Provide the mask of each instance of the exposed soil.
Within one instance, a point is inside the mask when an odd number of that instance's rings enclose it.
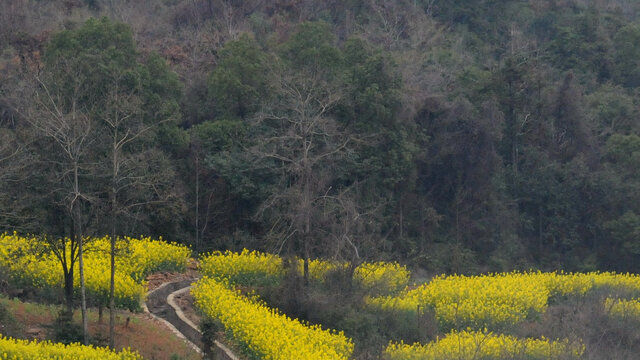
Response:
[[[116,317],[116,349],[130,348],[139,352],[145,359],[168,360],[173,358],[188,359],[201,359],[200,355],[180,338],[163,322],[146,313],[133,313],[125,311],[118,311]],[[61,310],[61,306],[55,305],[46,305],[7,299],[0,296],[0,303],[4,305],[18,326],[19,330],[16,337],[32,340],[45,340],[52,339],[55,320]],[[190,281],[194,281],[201,276],[197,271],[198,263],[194,260],[189,260],[186,273],[174,273],[166,272],[153,274],[147,277],[149,291],[156,289],[166,283],[183,282],[187,287]],[[109,318],[108,309],[104,309],[103,318],[99,320],[98,309],[89,309],[89,331],[92,345],[107,346],[109,330],[108,326]],[[200,324],[200,319],[194,310],[193,298],[186,292],[175,299],[187,317],[195,324]],[[81,322],[81,312],[77,309],[74,314],[74,323],[80,326]]]
[[[174,282],[178,282],[184,280],[192,279],[193,277],[183,273],[169,273],[161,272],[163,273],[158,273],[150,275],[146,278],[148,282],[148,290],[151,291],[156,289],[165,283]]]
[[[164,283],[172,282],[176,282],[189,279],[197,279],[201,276],[197,270],[199,265],[198,261],[193,259],[189,259],[187,265],[187,271],[183,273],[162,272],[149,275],[146,279],[148,282],[148,291],[152,291],[160,286]]]
[[[190,360],[201,359],[200,355],[172,332],[164,323],[153,318],[148,314],[140,314],[123,311],[118,311],[116,317],[116,348],[120,349],[128,347],[139,352],[145,359],[166,360],[177,358]],[[18,337],[28,339],[46,340],[52,337],[55,320],[61,308],[53,305],[44,305],[0,298],[1,302],[20,326],[22,332]],[[104,316],[101,324],[96,309],[89,309],[89,331],[92,345],[104,346],[108,345],[108,311],[104,311]],[[77,309],[74,314],[74,323],[80,326],[81,322],[81,314]]]

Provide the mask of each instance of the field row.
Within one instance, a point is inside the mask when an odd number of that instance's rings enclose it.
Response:
[[[348,360],[354,348],[353,342],[342,333],[323,329],[319,326],[311,325],[292,319],[256,300],[249,299],[236,290],[232,290],[228,284],[218,280],[204,277],[191,289],[197,305],[205,315],[220,322],[235,341],[241,344],[245,352],[256,358],[269,360],[290,359],[323,360]]]
[[[502,334],[496,334],[486,331],[453,331],[442,338],[425,345],[417,344],[412,345],[392,343],[385,349],[385,355],[390,360],[457,360],[490,359],[519,359],[538,360],[561,359],[579,359],[584,353],[584,344],[572,344],[567,340],[559,340],[553,341],[544,338],[538,339],[519,339],[515,337]]]
[[[441,329],[463,329],[469,327],[477,330],[485,328],[499,329],[513,325],[526,320],[534,320],[543,314],[551,302],[570,296],[582,296],[591,291],[601,289],[619,297],[633,298],[640,294],[640,276],[631,274],[597,273],[574,274],[531,272],[514,272],[479,276],[439,276],[414,289],[407,289],[398,295],[369,298],[366,302],[371,306],[387,311],[402,311],[417,312],[420,308],[433,310]]]

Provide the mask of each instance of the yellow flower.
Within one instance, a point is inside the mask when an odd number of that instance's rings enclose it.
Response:
[[[58,343],[21,340],[6,338],[0,334],[0,358],[8,360],[18,360],[27,359],[34,360],[57,359],[65,359],[86,360],[93,359],[116,360],[143,360],[139,354],[128,349],[125,349],[117,353],[105,348],[73,344],[67,345]]]
[[[425,345],[417,344],[409,345],[402,343],[390,343],[384,352],[389,360],[450,360],[501,359],[523,358],[544,360],[558,358],[580,358],[584,352],[585,348],[583,344],[572,344],[567,340],[550,341],[546,339],[519,339],[515,337],[502,334],[495,334],[485,329],[481,331],[453,331],[445,336]]]
[[[345,360],[349,358],[354,348],[353,342],[342,333],[323,329],[319,326],[306,324],[290,318],[279,311],[268,307],[263,303],[254,301],[243,296],[237,291],[231,290],[229,284],[212,278],[205,277],[198,282],[191,291],[196,303],[206,316],[221,322],[227,332],[231,333],[234,339],[244,346],[245,351],[262,359],[275,360],[291,360],[295,359],[316,360]]]
[[[138,239],[126,237],[118,239],[117,243],[115,289],[116,307],[138,310],[147,292],[145,278],[149,274],[156,271],[183,271],[191,252],[186,246],[152,240],[146,236]],[[46,244],[34,237],[23,237],[13,234],[0,234],[0,266],[7,270],[13,281],[21,284],[38,288],[61,288],[64,282],[61,264],[51,249],[46,249]],[[110,238],[106,236],[101,238],[86,238],[84,255],[85,267],[85,282],[88,296],[94,303],[107,305],[110,283]],[[79,266],[76,260],[74,271],[74,286],[79,287]],[[61,243],[65,242],[66,248],[70,247],[70,239],[60,239]],[[70,256],[68,251],[66,257]]]
[[[513,272],[512,273],[490,274],[482,276],[465,276],[457,275],[436,277],[429,282],[412,290],[407,290],[396,296],[384,296],[368,298],[367,302],[370,306],[391,311],[418,311],[418,307],[432,308],[442,329],[460,329],[468,326],[474,329],[481,329],[488,326],[492,328],[515,324],[529,318],[538,316],[546,311],[550,299],[570,295],[581,296],[595,288],[606,288],[633,294],[640,293],[640,276],[627,274],[603,273],[552,273],[530,272],[525,273]]]

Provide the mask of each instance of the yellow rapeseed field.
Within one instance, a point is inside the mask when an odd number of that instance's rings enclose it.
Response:
[[[611,316],[618,318],[640,320],[640,300],[636,299],[629,299],[631,300],[622,299],[606,298],[604,305],[605,311]]]
[[[110,351],[108,348],[104,348],[74,344],[67,345],[58,343],[29,341],[6,338],[0,335],[0,359],[5,360],[43,360],[56,359],[61,360],[65,359],[82,360],[93,360],[97,359],[104,360],[140,360],[143,358],[138,354],[128,349],[125,349],[118,353]]]
[[[375,262],[373,263],[364,263],[357,267],[354,272],[354,279],[360,283],[363,287],[373,289],[379,290],[383,292],[392,292],[401,290],[407,286],[410,277],[410,273],[406,267],[396,262],[391,263],[387,262]]]
[[[243,297],[238,291],[230,289],[230,285],[219,280],[205,277],[198,282],[191,291],[197,306],[203,311],[205,315],[220,322],[236,341],[243,345],[246,351],[266,360],[348,360],[354,348],[353,342],[342,333],[322,329],[320,326],[305,324],[295,319],[290,318],[276,310],[268,307],[263,303]]]
[[[229,251],[222,252],[216,251],[202,257],[200,263],[200,271],[205,275],[220,280],[224,280],[230,283],[246,285],[262,285],[275,282],[284,274],[284,270],[281,258],[275,255],[245,249],[240,253]]]
[[[519,339],[515,337],[502,334],[494,334],[486,330],[480,331],[454,331],[441,338],[425,345],[417,344],[409,345],[401,343],[390,343],[384,352],[388,360],[442,360],[517,359],[523,359],[538,360],[580,358],[585,350],[583,344],[570,344],[568,340],[561,340],[551,341],[545,338],[537,339]]]
[[[153,240],[147,237],[134,238],[125,237],[118,240],[117,245],[115,290],[116,306],[133,310],[138,310],[146,294],[145,276],[156,271],[184,271],[190,251],[186,246]],[[24,237],[14,234],[0,234],[0,267],[5,267],[14,282],[20,285],[33,286],[37,288],[62,288],[64,282],[60,262],[51,250],[35,237]],[[106,305],[108,300],[110,277],[110,266],[109,253],[110,245],[109,236],[100,238],[87,238],[85,250],[85,280],[88,297],[95,303]],[[79,287],[79,269],[76,261],[74,284]],[[67,248],[70,241],[66,238]],[[70,255],[67,250],[67,262]]]
[[[492,328],[515,324],[527,319],[533,319],[546,311],[550,299],[572,295],[583,295],[591,290],[604,287],[633,294],[640,292],[640,276],[631,274],[597,273],[576,274],[531,272],[514,272],[477,276],[464,276],[460,275],[438,276],[415,289],[407,290],[396,296],[387,296],[368,298],[367,302],[370,306],[391,311],[417,311],[421,307],[433,309],[441,329],[462,329],[468,327],[475,329]]]
[[[273,284],[280,280],[286,272],[286,267],[283,259],[276,255],[243,249],[240,253],[229,251],[221,252],[217,251],[202,257],[200,263],[200,269],[203,274],[220,280],[227,279],[229,283],[249,286]],[[407,286],[410,274],[406,267],[397,263],[379,262],[360,264],[354,271],[354,280],[364,287],[375,290],[379,293],[390,293],[401,289]],[[311,280],[319,282],[323,281],[328,273],[339,269],[346,269],[350,264],[319,259],[311,259],[309,263],[309,273]],[[304,263],[303,259],[297,259],[297,270],[302,274]]]

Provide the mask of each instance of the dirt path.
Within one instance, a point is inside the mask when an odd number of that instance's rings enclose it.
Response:
[[[145,310],[155,317],[166,323],[176,335],[182,338],[199,353],[203,354],[204,345],[202,341],[202,334],[198,328],[196,316],[189,305],[186,297],[195,279],[191,278],[171,282],[167,282],[149,292],[147,300],[145,304]],[[217,359],[226,360],[239,360],[228,348],[218,341],[215,341]]]

